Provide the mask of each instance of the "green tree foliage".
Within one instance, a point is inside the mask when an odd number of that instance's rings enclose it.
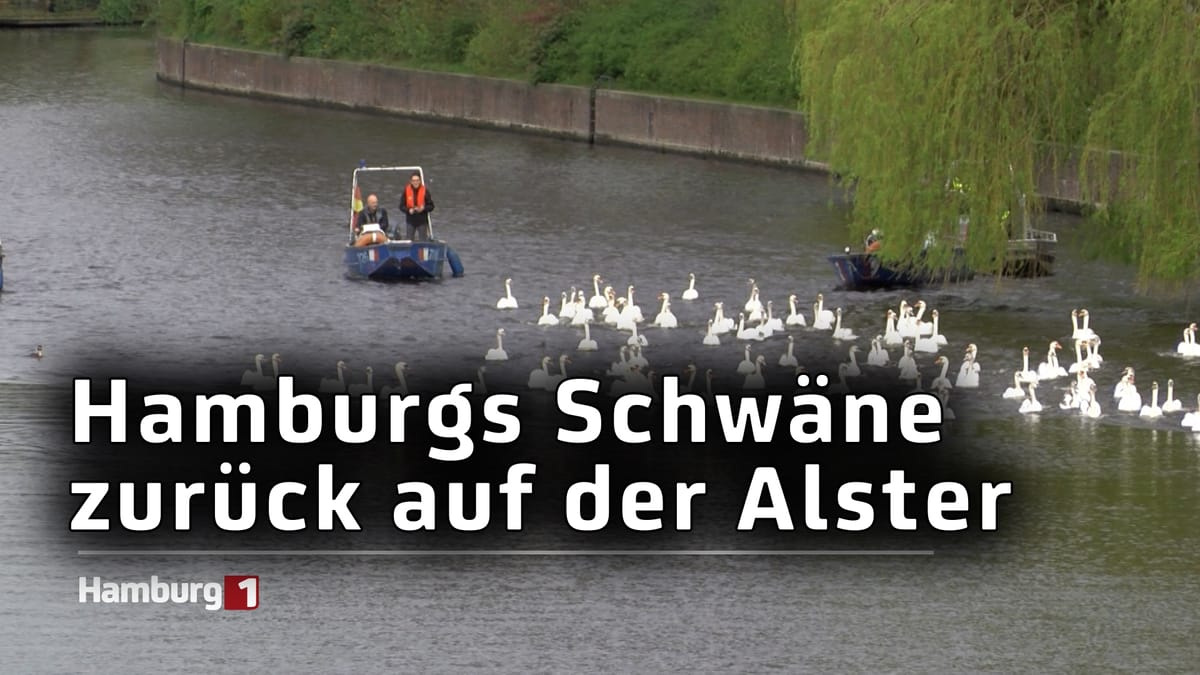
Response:
[[[97,7],[97,12],[100,18],[107,23],[116,24],[127,24],[147,18],[150,14],[152,6],[151,0],[100,0]]]
[[[1035,193],[1035,175],[1080,174],[1085,198],[1101,205],[1086,234],[1092,251],[1115,253],[1137,264],[1143,286],[1188,282],[1197,278],[1200,243],[1200,23],[1194,3],[1171,0],[1015,0],[995,2],[845,0],[837,3],[795,0],[800,39],[794,56],[815,153],[825,157],[855,190],[855,228],[860,234],[873,227],[885,228],[888,256],[913,260],[928,234],[953,238],[959,213],[969,216],[968,254],[976,268],[996,270],[1008,235],[1001,214],[1013,207],[1015,195]],[[968,186],[964,195],[944,189],[956,177]]]

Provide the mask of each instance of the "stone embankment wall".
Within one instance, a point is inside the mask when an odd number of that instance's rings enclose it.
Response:
[[[157,42],[157,74],[161,80],[193,88],[299,102],[397,114],[552,135],[591,142],[619,144],[821,170],[828,167],[805,157],[807,134],[803,116],[796,111],[554,84],[532,84],[511,80],[281,55],[161,39]],[[1077,176],[1044,172],[1039,178],[1040,193],[1056,208],[1075,211],[1083,207]]]

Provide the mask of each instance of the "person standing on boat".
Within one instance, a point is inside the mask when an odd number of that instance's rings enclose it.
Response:
[[[878,229],[873,229],[867,237],[865,241],[865,248],[866,252],[871,253],[878,251],[881,248],[882,244],[881,240],[882,236]]]
[[[386,233],[389,228],[389,223],[386,209],[379,207],[377,195],[371,194],[367,196],[366,204],[366,208],[359,212],[355,226],[355,231],[361,231],[363,225],[370,223],[375,223],[379,225],[380,229]]]
[[[426,240],[430,238],[430,231],[429,212],[434,209],[434,203],[430,193],[423,183],[419,172],[412,172],[409,183],[405,188],[400,205],[405,214],[407,226],[407,240]]]

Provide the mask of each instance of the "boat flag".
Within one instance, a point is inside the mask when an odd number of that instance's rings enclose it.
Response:
[[[358,213],[363,210],[363,206],[360,187],[355,183],[352,199],[352,210],[350,222],[350,228],[353,232],[356,222]]]

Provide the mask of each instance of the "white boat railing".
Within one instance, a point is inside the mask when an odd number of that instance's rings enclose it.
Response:
[[[1031,240],[1048,242],[1053,243],[1057,243],[1057,235],[1054,231],[1041,230],[1026,228],[1022,236],[1018,239],[1014,239],[1014,241]]]
[[[352,177],[351,204],[351,213],[352,219],[355,212],[354,208],[356,204],[355,194],[357,193],[359,173],[374,172],[417,172],[420,176],[422,185],[428,185],[425,175],[421,166],[368,167],[364,164],[354,170]],[[433,232],[432,217],[427,214],[428,224],[429,241],[436,241]]]

